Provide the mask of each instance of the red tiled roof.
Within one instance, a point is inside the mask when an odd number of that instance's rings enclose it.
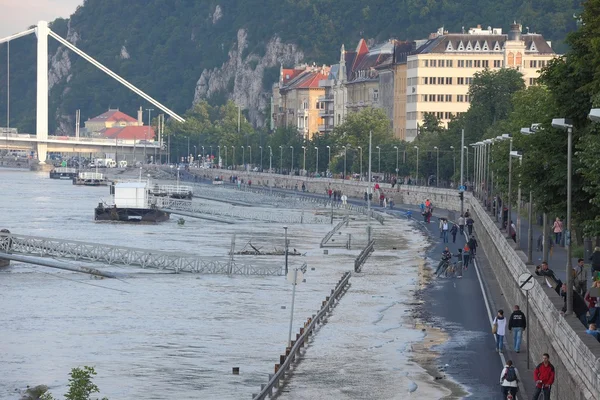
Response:
[[[283,84],[285,84],[292,80],[306,70],[304,69],[284,69],[282,70],[283,78]]]
[[[365,40],[364,39],[360,39],[359,43],[356,50],[356,56],[352,65],[350,69],[355,70],[357,65],[362,59],[363,57],[369,53],[369,49],[368,48]]]
[[[155,133],[153,128],[148,126],[127,126],[125,127],[116,127],[107,129],[102,132],[102,135],[107,138],[129,140],[148,140],[152,141],[155,137]]]
[[[311,73],[307,74],[306,78],[301,81],[303,82],[299,82],[296,87],[299,88],[319,88],[319,81],[321,80],[325,80],[328,78],[328,74],[324,74],[319,72],[309,72]]]
[[[130,122],[137,122],[137,119],[134,118],[118,110],[110,110],[100,115],[90,119],[87,121],[96,122],[104,122],[108,121],[113,122],[121,121]]]

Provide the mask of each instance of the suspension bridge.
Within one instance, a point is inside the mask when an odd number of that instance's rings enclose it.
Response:
[[[15,149],[30,149],[35,150],[40,164],[45,164],[47,157],[48,151],[72,152],[79,153],[104,151],[108,148],[117,146],[131,150],[138,144],[134,141],[125,141],[94,139],[76,137],[56,136],[49,135],[48,112],[48,40],[50,36],[65,47],[78,55],[177,121],[184,122],[183,118],[127,81],[99,62],[51,30],[47,21],[39,21],[35,27],[19,33],[0,39],[0,44],[7,43],[7,108],[6,115],[7,125],[0,134],[0,146]],[[10,42],[34,33],[37,38],[37,71],[36,82],[37,86],[36,105],[36,134],[18,134],[10,129]],[[162,147],[160,140],[156,142],[143,143],[146,149],[158,149]]]

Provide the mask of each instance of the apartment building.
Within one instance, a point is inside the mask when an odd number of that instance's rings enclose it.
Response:
[[[557,56],[552,49],[551,44],[544,39],[542,35],[531,33],[522,34],[521,24],[512,24],[508,34],[503,34],[502,29],[496,28],[483,29],[479,26],[459,34],[446,32],[441,29],[427,40],[416,42],[416,49],[413,54],[408,55],[406,61],[406,109],[405,140],[410,141],[415,139],[426,113],[432,113],[446,126],[451,119],[467,111],[470,105],[469,87],[475,73],[486,69],[515,68],[522,73],[526,85],[534,85],[539,75],[539,70]]]
[[[320,67],[303,65],[290,69],[285,69],[281,66],[279,82],[273,86],[273,99],[275,107],[274,122],[277,127],[295,127],[302,134],[305,139],[310,139],[314,134],[319,132],[319,126],[323,125],[324,121],[320,113],[325,107],[325,103],[319,99],[325,94],[325,89],[319,86],[319,82],[328,78],[331,69],[326,66]]]

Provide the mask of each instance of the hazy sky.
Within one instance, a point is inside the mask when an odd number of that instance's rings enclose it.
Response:
[[[51,21],[59,17],[68,17],[73,13],[78,5],[83,3],[83,0],[0,0],[0,38],[26,30],[30,25],[34,25],[40,20]]]

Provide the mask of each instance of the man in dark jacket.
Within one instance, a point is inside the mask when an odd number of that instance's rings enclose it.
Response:
[[[509,319],[508,326],[509,331],[514,330],[513,336],[514,340],[514,349],[518,354],[520,351],[520,347],[522,339],[522,334],[526,327],[526,318],[525,314],[521,311],[519,306],[515,304],[514,310]]]
[[[592,266],[593,275],[595,276],[599,271],[600,273],[600,247],[595,247],[590,259]]]
[[[472,234],[474,222],[473,218],[469,217],[466,219],[466,223],[468,231],[469,236],[473,235]]]
[[[478,246],[478,244],[474,236],[471,236],[471,237],[468,242],[468,245],[470,249],[472,256],[475,256],[476,254],[476,250]]]
[[[537,400],[542,392],[543,392],[544,399],[550,399],[551,386],[554,382],[555,376],[555,370],[553,365],[549,361],[549,356],[546,352],[543,355],[543,361],[535,368],[534,373],[534,380],[536,384],[535,392],[532,399]]]

